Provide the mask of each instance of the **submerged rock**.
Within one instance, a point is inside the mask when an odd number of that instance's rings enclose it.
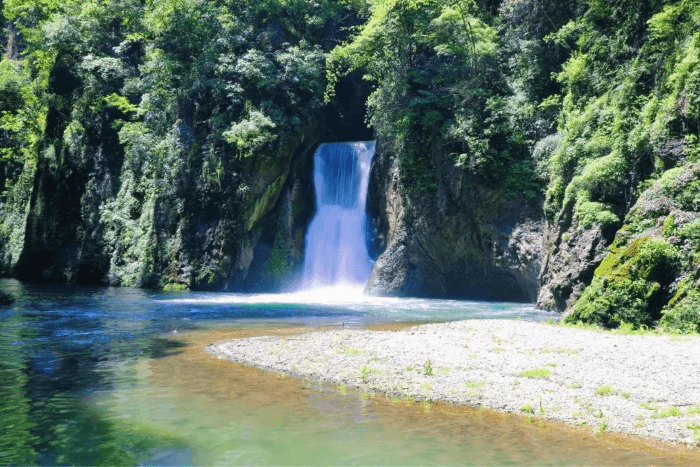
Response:
[[[8,306],[15,302],[15,297],[11,294],[4,291],[0,290],[0,306]]]

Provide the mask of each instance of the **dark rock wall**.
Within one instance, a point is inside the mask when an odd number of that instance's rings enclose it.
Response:
[[[368,208],[374,235],[374,251],[383,251],[378,257],[366,290],[370,295],[438,297],[534,302],[537,297],[543,245],[544,222],[538,208],[516,199],[509,199],[500,190],[491,188],[471,178],[450,159],[435,151],[437,191],[429,193],[406,193],[397,166],[385,144],[380,142],[372,167]]]
[[[543,264],[540,280],[541,287],[537,299],[537,307],[542,309],[563,312],[578,299],[584,288],[590,284],[595,270],[605,257],[609,243],[597,224],[590,229],[584,229],[575,225],[565,230],[558,225],[548,225],[544,241],[545,247],[543,251]]]

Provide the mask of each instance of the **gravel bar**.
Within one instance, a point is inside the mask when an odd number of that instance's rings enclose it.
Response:
[[[426,324],[398,331],[377,331],[350,329],[327,330],[282,337],[261,336],[211,344],[206,349],[217,357],[289,375],[359,388],[363,391],[383,393],[394,397],[472,405],[586,426],[594,430],[618,431],[669,442],[696,445],[700,444],[700,338],[650,335],[621,335],[518,320],[469,320],[447,323]]]

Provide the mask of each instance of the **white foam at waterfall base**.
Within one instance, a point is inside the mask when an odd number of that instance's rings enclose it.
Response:
[[[318,292],[330,286],[339,287],[336,293],[344,292],[345,297],[352,289],[352,295],[358,295],[371,274],[372,263],[367,250],[365,235],[366,211],[366,198],[371,160],[375,151],[375,142],[355,142],[351,143],[330,143],[320,145],[314,157],[314,182],[316,194],[317,211],[308,229],[305,244],[306,255],[302,290],[314,290]]]

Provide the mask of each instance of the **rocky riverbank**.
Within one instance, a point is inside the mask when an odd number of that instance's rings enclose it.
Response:
[[[217,357],[295,376],[355,387],[367,392],[380,392],[396,397],[475,405],[588,427],[596,431],[615,431],[695,446],[700,443],[700,338],[650,335],[619,335],[532,322],[495,320],[471,320],[457,322],[422,325],[398,331],[377,331],[346,329],[319,331],[295,336],[255,337],[211,344],[206,349]]]

